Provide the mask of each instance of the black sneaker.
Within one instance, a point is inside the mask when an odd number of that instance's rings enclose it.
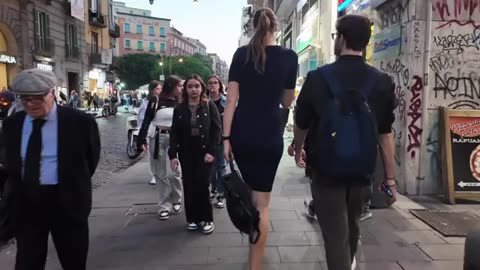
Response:
[[[310,219],[316,219],[316,217],[313,205],[313,200],[314,199],[310,200],[305,199],[304,201],[305,211],[305,215]]]

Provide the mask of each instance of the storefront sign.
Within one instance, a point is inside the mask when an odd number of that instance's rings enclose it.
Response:
[[[480,111],[468,111],[450,110],[447,108],[442,108],[442,112],[444,128],[443,141],[445,149],[444,154],[444,159],[447,165],[444,169],[444,175],[447,185],[447,197],[450,203],[454,204],[456,198],[463,198],[480,197]]]
[[[16,58],[12,56],[0,54],[0,63],[16,64]]]
[[[48,71],[53,71],[53,66],[49,64],[43,63],[35,63],[35,66],[36,68]]]

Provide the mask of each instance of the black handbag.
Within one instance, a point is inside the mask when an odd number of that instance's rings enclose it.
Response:
[[[234,226],[243,234],[248,234],[250,243],[254,244],[258,241],[261,234],[259,227],[260,218],[260,214],[252,200],[252,192],[249,186],[244,181],[239,172],[235,167],[232,160],[230,164],[231,173],[225,175],[224,179],[226,206],[228,214]]]

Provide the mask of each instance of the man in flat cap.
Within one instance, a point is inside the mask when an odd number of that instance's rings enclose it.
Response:
[[[9,177],[7,181],[7,201],[11,203],[9,209],[13,213],[14,227],[13,235],[17,241],[16,270],[44,270],[46,261],[48,248],[48,238],[51,233],[62,267],[66,270],[85,270],[87,258],[89,238],[88,219],[91,209],[92,196],[91,185],[91,178],[96,169],[100,154],[100,140],[98,127],[94,118],[78,110],[57,105],[54,100],[56,77],[52,72],[38,69],[29,69],[19,73],[11,85],[12,90],[20,99],[25,111],[17,112],[5,120],[3,126],[6,142],[6,155]]]

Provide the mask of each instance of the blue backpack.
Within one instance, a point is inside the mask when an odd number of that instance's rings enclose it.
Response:
[[[378,77],[377,72],[372,67],[365,79],[365,83],[357,88],[351,89],[346,89],[342,87],[341,83],[335,76],[334,67],[331,65],[327,65],[319,69],[327,84],[330,97],[323,106],[317,128],[315,164],[319,175],[337,179],[344,179],[364,177],[371,178],[374,172],[376,166],[376,162],[378,142],[377,138],[378,134],[375,114],[371,109],[368,103],[369,97],[375,86]]]

